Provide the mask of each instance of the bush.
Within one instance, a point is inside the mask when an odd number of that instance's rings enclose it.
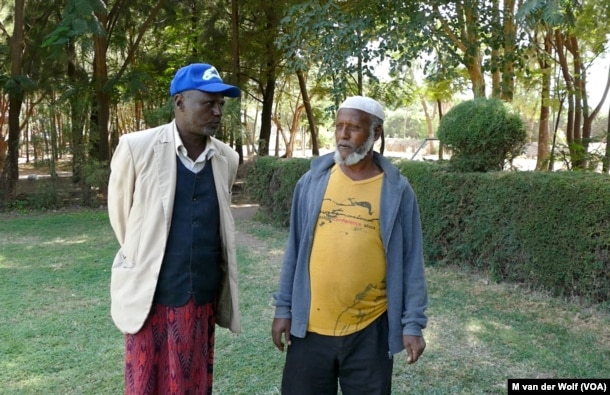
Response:
[[[455,170],[465,172],[484,172],[503,169],[507,162],[511,162],[513,158],[521,154],[525,144],[527,135],[525,125],[522,119],[516,114],[511,113],[503,102],[497,99],[475,99],[460,103],[454,107],[442,118],[438,130],[438,137],[441,143],[452,150],[451,165]]]
[[[469,173],[448,172],[443,164],[395,159],[395,164],[409,180],[418,198],[422,221],[426,265],[454,265],[489,274],[493,280],[519,282],[566,297],[575,297],[585,302],[604,303],[610,308],[610,183],[607,175],[592,173],[507,172]],[[297,181],[309,168],[309,159],[283,159],[264,157],[254,161],[247,175],[247,194],[260,204],[263,211],[274,223],[287,226],[289,222],[292,194]]]
[[[290,217],[292,198],[295,185],[301,176],[309,169],[310,163],[310,159],[298,158],[282,159],[268,156],[255,159],[248,172],[246,179],[246,194],[260,204],[270,222],[278,224],[282,226],[288,226]]]
[[[522,282],[536,289],[544,289],[556,295],[576,298],[589,303],[610,303],[610,184],[607,176],[595,173],[550,172],[513,172],[463,173],[447,172],[434,164],[403,161],[399,164],[400,172],[408,177],[418,197],[422,219],[425,260],[428,265],[457,265],[489,274],[492,280]]]

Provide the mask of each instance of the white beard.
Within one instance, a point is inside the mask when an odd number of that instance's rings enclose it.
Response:
[[[351,166],[358,163],[366,157],[366,156],[373,147],[375,140],[374,132],[370,131],[368,139],[363,143],[363,145],[357,148],[344,159],[341,156],[337,146],[337,148],[334,154],[334,159],[336,164],[341,165]]]

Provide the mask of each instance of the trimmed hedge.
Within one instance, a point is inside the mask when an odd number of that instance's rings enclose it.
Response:
[[[452,150],[453,153],[449,162],[454,169],[461,172],[476,172],[501,171],[507,163],[520,154],[526,142],[527,136],[526,127],[520,115],[511,111],[509,105],[496,98],[479,98],[465,101],[453,107],[441,119],[437,133],[439,139],[442,144]]]
[[[409,180],[417,195],[421,212],[426,265],[454,265],[471,268],[490,274],[495,281],[509,281],[526,283],[534,288],[547,290],[558,296],[575,297],[586,303],[602,303],[609,307],[610,297],[610,178],[604,174],[576,172],[516,172],[458,173],[445,171],[443,166],[436,163],[395,160],[396,165]],[[288,226],[293,187],[309,167],[309,159],[283,159],[265,157],[255,160],[248,173],[246,182],[248,195],[259,203],[272,222]]]
[[[300,177],[309,169],[310,163],[310,159],[297,158],[285,159],[267,156],[257,158],[250,164],[246,175],[245,192],[248,196],[258,203],[268,219],[273,223],[287,227],[289,224],[293,190]]]

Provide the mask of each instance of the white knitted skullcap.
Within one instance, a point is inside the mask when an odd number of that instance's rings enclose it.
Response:
[[[343,108],[355,109],[360,110],[378,117],[383,121],[385,117],[383,108],[380,103],[371,98],[360,96],[353,96],[349,97],[340,105],[339,110]]]

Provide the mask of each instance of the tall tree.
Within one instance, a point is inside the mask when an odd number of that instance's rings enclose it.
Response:
[[[303,104],[307,116],[312,145],[312,155],[319,156],[319,152],[318,137],[316,131],[316,127],[312,107],[311,108],[310,96],[307,89],[305,74],[300,70],[296,72],[299,83],[300,91],[301,95],[303,99]]]
[[[279,64],[279,53],[275,44],[275,39],[279,30],[279,25],[281,18],[281,10],[276,3],[261,3],[259,18],[263,19],[264,29],[268,33],[263,36],[264,44],[264,53],[262,66],[263,78],[260,85],[262,96],[261,128],[259,142],[259,155],[265,156],[269,154],[269,146],[272,121],[273,107]]]
[[[138,3],[119,0],[112,2],[105,0],[68,0],[62,22],[50,36],[48,43],[52,43],[64,45],[69,41],[83,35],[91,35],[93,48],[93,66],[92,83],[95,94],[93,98],[94,102],[92,106],[90,136],[93,146],[92,152],[99,162],[108,162],[111,154],[109,137],[110,111],[115,84],[120,80],[134,61],[137,52],[142,39],[165,6],[165,0],[160,0],[151,6],[146,2]],[[122,58],[113,58],[118,66],[112,70],[112,75],[109,74],[108,50],[117,45],[124,45],[125,53]]]
[[[258,143],[258,155],[268,155],[272,125],[273,110],[277,81],[283,76],[282,63],[283,57],[274,42],[279,34],[279,25],[288,1],[282,1],[270,3],[251,0],[238,2],[239,7],[238,22],[240,64],[238,73],[239,77],[239,83],[245,96],[262,105]],[[231,29],[233,11],[230,4],[222,0],[216,0],[205,4],[210,16],[204,24],[200,33],[201,54],[222,70],[234,70],[232,55],[234,51],[231,40],[225,39],[235,34]]]
[[[483,8],[478,0],[464,0],[451,3],[437,4],[440,2],[432,2],[432,7],[433,15],[440,27],[436,32],[440,34],[461,52],[462,56],[462,62],[468,72],[472,85],[473,96],[477,98],[486,96],[486,87],[483,69],[482,37],[483,33],[481,30],[484,26],[481,22],[482,21],[481,14]]]
[[[494,35],[503,37],[502,48],[503,58],[501,63],[502,67],[501,92],[500,99],[508,102],[512,102],[513,98],[515,83],[515,62],[517,59],[517,30],[515,21],[516,5],[516,0],[503,0],[502,29],[494,29]]]
[[[25,0],[15,0],[13,32],[10,38],[11,70],[11,77],[6,86],[9,97],[9,111],[8,122],[9,126],[8,141],[8,152],[0,180],[0,188],[6,194],[6,198],[10,199],[14,194],[19,175],[18,164],[19,155],[20,125],[20,115],[24,97],[24,92],[22,66],[23,55],[25,48],[24,30],[25,10]]]
[[[232,48],[232,62],[230,82],[236,86],[241,86],[240,69],[240,51],[239,40],[240,36],[239,31],[239,5],[237,0],[231,0],[231,26]],[[239,164],[243,163],[244,159],[243,150],[243,144],[240,111],[238,111],[233,113],[230,122],[232,131],[235,135],[235,148],[239,156]],[[237,99],[237,108],[241,109],[241,97]]]
[[[599,24],[599,15],[610,15],[610,5],[606,2],[587,1],[575,2],[568,0],[527,0],[519,12],[520,17],[534,19],[548,30],[544,40],[550,40],[554,53],[554,60],[558,66],[563,80],[567,105],[565,133],[571,162],[574,168],[586,169],[588,165],[588,148],[591,141],[591,124],[598,114],[610,88],[610,74],[606,80],[604,93],[599,103],[591,107],[588,99],[587,70],[593,60],[606,50],[607,40],[606,35],[610,33],[610,23]]]
[[[375,80],[375,69],[377,61],[385,57],[388,50],[384,42],[384,37],[380,35],[379,27],[383,24],[382,20],[386,18],[389,22],[396,19],[394,3],[388,4],[388,7],[378,7],[369,1],[359,0],[352,2],[327,2],[320,4],[316,1],[300,2],[289,9],[282,25],[283,34],[277,41],[287,57],[287,66],[290,70],[306,72],[315,66],[320,77],[329,81],[332,89],[333,100],[337,106],[346,95],[365,94],[364,79]]]

